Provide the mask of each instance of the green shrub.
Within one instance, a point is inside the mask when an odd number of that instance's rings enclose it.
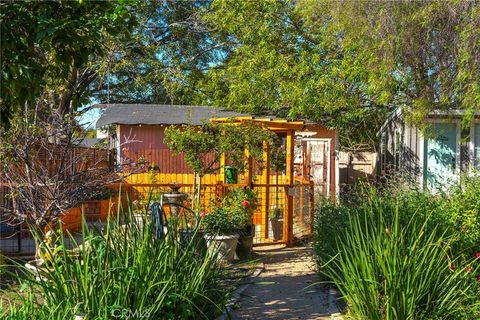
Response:
[[[442,195],[441,204],[441,210],[444,216],[447,220],[452,229],[453,243],[453,250],[462,254],[465,259],[471,259],[475,254],[480,251],[480,176],[471,176],[469,177],[463,177],[461,186],[454,187],[449,193]]]
[[[397,207],[401,208],[398,218],[402,225],[408,223],[414,214],[419,220],[429,217],[426,227],[429,232],[434,229],[441,233],[449,230],[449,223],[445,217],[443,212],[439,210],[441,202],[437,198],[413,188],[400,187],[387,190],[379,191],[368,186],[359,186],[361,187],[349,195],[349,197],[338,203],[328,201],[320,203],[316,209],[314,231],[314,246],[319,267],[331,259],[337,252],[337,244],[338,238],[346,233],[349,226],[349,216],[361,214],[365,211],[376,210],[381,211],[385,219],[391,220],[396,211]],[[430,214],[435,210],[435,215]]]
[[[363,213],[349,215],[346,233],[338,239],[337,254],[321,271],[332,280],[342,294],[353,316],[363,319],[447,319],[457,318],[462,314],[467,314],[467,319],[472,316],[473,306],[470,294],[473,283],[469,274],[462,270],[452,270],[456,260],[448,256],[450,241],[444,234],[438,234],[435,229],[428,233],[429,217],[424,218],[413,214],[405,225],[400,222],[399,206],[390,218],[386,218],[383,211],[375,207]]]
[[[213,234],[225,235],[229,235],[243,232],[246,227],[252,224],[252,215],[258,204],[257,195],[254,190],[245,188],[235,188],[227,194],[227,196],[223,198],[220,207],[214,207],[210,213],[204,214],[201,223],[202,228],[206,234],[215,235]]]
[[[480,259],[471,262],[472,251],[478,250],[479,240],[474,231],[465,238],[463,221],[470,221],[466,216],[472,217],[478,195],[470,185],[449,195],[436,195],[403,186],[380,191],[365,186],[341,203],[323,203],[317,210],[314,238],[314,243],[320,274],[324,280],[332,281],[341,291],[353,316],[362,319],[419,319],[426,318],[471,319],[480,317],[480,311],[478,303],[479,285],[475,278],[480,274]],[[455,265],[455,269],[448,267]]]
[[[110,222],[104,235],[99,234],[83,229],[83,236],[87,241],[76,252],[66,251],[64,241],[54,253],[55,257],[39,279],[23,268],[22,294],[18,297],[22,304],[10,308],[7,318],[18,319],[34,318],[39,319],[73,319],[74,314],[86,314],[88,319],[136,318],[149,319],[182,319],[213,318],[222,311],[227,297],[227,289],[222,283],[222,272],[216,264],[215,258],[198,251],[193,239],[186,245],[174,231],[170,231],[164,240],[154,240],[154,234],[146,221],[140,225],[130,221],[120,227],[118,221]]]

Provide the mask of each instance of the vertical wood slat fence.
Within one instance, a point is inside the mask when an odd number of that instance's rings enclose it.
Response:
[[[35,250],[35,243],[30,232],[25,223],[18,223],[9,211],[13,210],[13,203],[10,197],[10,192],[9,185],[5,180],[0,171],[0,254],[12,256],[28,256],[34,254]],[[61,158],[67,156],[69,165],[68,169],[72,174],[79,171],[87,170],[92,167],[97,168],[111,168],[113,171],[113,163],[114,155],[110,150],[104,149],[79,146],[72,148],[68,154],[61,154],[52,143],[53,156],[48,154],[45,150],[40,149],[31,151],[35,156],[38,163],[51,175],[55,175]],[[87,217],[89,212],[89,207],[82,205]],[[90,206],[94,212],[99,210],[96,206]],[[68,220],[70,215],[66,212],[64,220]],[[81,216],[74,218],[81,222]],[[75,158],[75,161],[70,160]]]

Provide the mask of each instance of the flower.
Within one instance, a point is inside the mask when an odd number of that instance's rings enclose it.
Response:
[[[471,266],[466,266],[465,269],[466,272],[470,272],[474,270],[473,269]]]
[[[245,200],[243,200],[241,204],[243,207],[246,207],[250,204],[249,201]]]
[[[480,252],[476,252],[475,255],[475,259],[479,259],[480,257]]]
[[[208,214],[204,211],[200,212],[200,217],[204,217]]]
[[[455,269],[456,271],[456,265],[452,263],[449,265],[450,270],[454,271]]]

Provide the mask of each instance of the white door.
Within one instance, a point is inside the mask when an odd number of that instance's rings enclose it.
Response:
[[[330,191],[330,140],[322,139],[307,139],[307,159],[309,160],[310,172],[310,178],[312,179],[314,186],[315,195],[321,195],[328,198]]]
[[[429,189],[433,191],[438,190],[447,190],[457,179],[457,165],[458,161],[457,156],[457,123],[434,123],[428,130],[425,139],[424,164],[424,181]]]

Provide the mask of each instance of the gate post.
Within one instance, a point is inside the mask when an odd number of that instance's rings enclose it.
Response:
[[[294,175],[294,130],[290,130],[287,132],[286,147],[286,174],[287,182],[288,186],[285,187],[286,197],[286,216],[284,219],[284,240],[287,246],[293,246],[293,194],[292,194]]]
[[[265,186],[265,191],[264,196],[265,196],[263,204],[262,215],[262,240],[268,238],[269,232],[269,222],[270,200],[270,145],[264,141],[264,151],[263,156],[265,165],[262,174],[262,182]]]

